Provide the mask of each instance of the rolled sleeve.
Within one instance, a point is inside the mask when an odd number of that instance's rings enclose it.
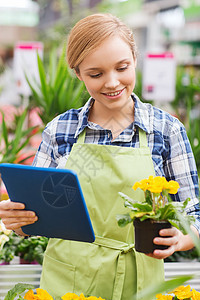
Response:
[[[52,137],[50,125],[47,125],[42,134],[42,141],[39,147],[33,162],[33,166],[41,167],[45,167],[48,168],[48,167],[52,167],[56,168],[57,166],[57,164],[55,160],[54,150],[55,148],[53,144],[53,139]]]
[[[176,195],[172,195],[172,199],[175,201],[183,201],[190,197],[190,200],[186,209],[187,214],[193,215],[196,220],[194,224],[200,235],[200,218],[199,195],[199,190],[198,175],[195,161],[194,157],[188,137],[185,129],[183,125],[175,118],[169,137],[169,142],[170,148],[169,155],[165,163],[165,173],[167,178],[177,181],[179,183],[180,187]]]

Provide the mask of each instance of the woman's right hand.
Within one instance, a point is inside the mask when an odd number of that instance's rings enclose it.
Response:
[[[21,227],[27,225],[35,223],[38,219],[38,218],[35,213],[36,212],[24,210],[25,209],[25,205],[23,203],[13,202],[10,200],[2,200],[4,201],[0,201],[0,218],[7,229],[12,230],[19,234],[25,235],[21,229]]]

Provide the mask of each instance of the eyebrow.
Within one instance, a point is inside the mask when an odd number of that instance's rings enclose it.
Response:
[[[85,68],[85,72],[98,70],[102,69],[99,67],[94,67],[86,69]],[[130,59],[130,58],[126,58],[122,60],[120,60],[120,61],[115,64],[117,65],[131,60]]]

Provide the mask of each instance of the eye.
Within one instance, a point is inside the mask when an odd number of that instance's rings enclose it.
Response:
[[[103,74],[99,73],[98,74],[90,75],[88,75],[92,78],[97,78],[101,76]]]
[[[123,66],[117,69],[117,70],[121,72],[125,71],[128,67],[128,65],[124,66]]]

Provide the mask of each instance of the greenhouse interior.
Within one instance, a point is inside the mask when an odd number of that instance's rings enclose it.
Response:
[[[200,299],[200,244],[199,240],[200,224],[199,191],[200,167],[200,0],[0,0],[0,300],[25,299],[44,299],[159,300]],[[162,213],[169,222],[171,228],[166,230],[167,250],[137,251],[136,244],[136,225],[135,221],[161,220]],[[30,199],[22,205],[34,211],[34,222],[25,218],[19,221],[20,213],[25,210],[14,206],[14,202],[20,202],[21,197]],[[137,149],[143,151],[142,147],[150,149],[150,167],[143,157],[130,158],[132,152]],[[152,280],[162,262],[164,282]],[[133,33],[134,41],[133,51],[125,32],[123,23]],[[89,35],[102,17],[101,26],[93,40]],[[35,173],[36,167],[49,169],[48,177]],[[111,65],[120,52],[124,60]],[[115,33],[110,33],[119,19],[121,23]],[[73,209],[74,201],[79,196],[81,204]],[[84,19],[78,33],[72,30]],[[115,47],[111,45],[111,38],[121,43]],[[123,53],[132,53],[129,62]],[[89,39],[83,38],[84,25]],[[120,204],[108,204],[111,197],[115,203],[119,200]],[[141,131],[146,133],[143,147]],[[180,245],[182,240],[189,241],[187,246]],[[36,201],[40,191],[42,204]],[[81,47],[83,56],[76,58]],[[156,211],[163,199],[162,210]],[[110,37],[102,39],[102,31]],[[148,239],[148,232],[146,228],[144,240]],[[111,266],[111,256],[117,256]],[[191,216],[192,224],[187,221],[187,216]],[[135,114],[129,112],[126,103]],[[178,193],[175,187],[176,183],[180,188]],[[63,174],[62,169],[71,169]],[[125,180],[132,175],[132,181]],[[86,231],[86,239],[81,235]],[[95,15],[96,21],[89,17]],[[74,33],[75,41],[70,39]],[[41,215],[37,217],[37,208]]]

